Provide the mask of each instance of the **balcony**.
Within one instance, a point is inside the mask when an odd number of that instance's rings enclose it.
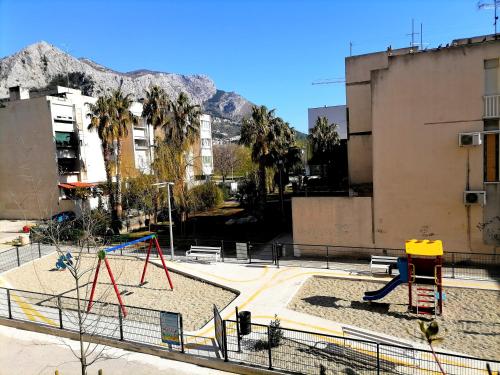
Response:
[[[484,116],[482,116],[486,119],[496,118],[500,118],[500,94],[496,94],[498,95],[490,95],[484,96]]]

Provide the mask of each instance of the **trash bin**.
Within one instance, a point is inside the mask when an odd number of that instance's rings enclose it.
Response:
[[[237,315],[239,316],[240,334],[241,335],[247,335],[251,333],[251,312],[249,311],[242,311]]]

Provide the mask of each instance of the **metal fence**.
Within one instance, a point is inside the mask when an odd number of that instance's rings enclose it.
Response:
[[[17,246],[0,252],[0,272],[3,272],[19,266],[48,254],[54,250],[52,247],[38,243],[34,243],[34,244],[22,246]]]
[[[440,369],[431,351],[402,346],[392,345],[343,337],[251,323],[252,332],[245,336],[238,336],[237,321],[226,320],[224,325],[227,345],[227,360],[286,372],[304,374],[332,374],[336,373],[349,374],[441,374]],[[487,374],[487,364],[494,371],[498,371],[500,367],[500,362],[438,352],[436,355],[447,375]]]
[[[0,288],[0,316],[23,321],[31,321],[39,324],[75,332],[81,331],[85,334],[91,336],[97,336],[119,340],[123,340],[167,348],[161,340],[160,311],[130,306],[126,306],[127,314],[126,318],[122,316],[120,306],[116,304],[95,301],[90,313],[85,312],[88,300],[78,300],[77,298],[4,288]],[[179,345],[168,346],[168,350],[183,351],[182,339]]]

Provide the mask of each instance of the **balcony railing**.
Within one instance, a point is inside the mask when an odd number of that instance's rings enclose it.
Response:
[[[488,119],[489,118],[500,118],[500,94],[496,94],[498,95],[490,95],[484,96],[484,118]]]

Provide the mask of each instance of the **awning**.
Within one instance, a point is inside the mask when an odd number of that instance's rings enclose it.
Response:
[[[70,182],[66,183],[62,183],[58,184],[58,187],[66,189],[85,188],[91,188],[97,186],[97,183],[81,182]]]

